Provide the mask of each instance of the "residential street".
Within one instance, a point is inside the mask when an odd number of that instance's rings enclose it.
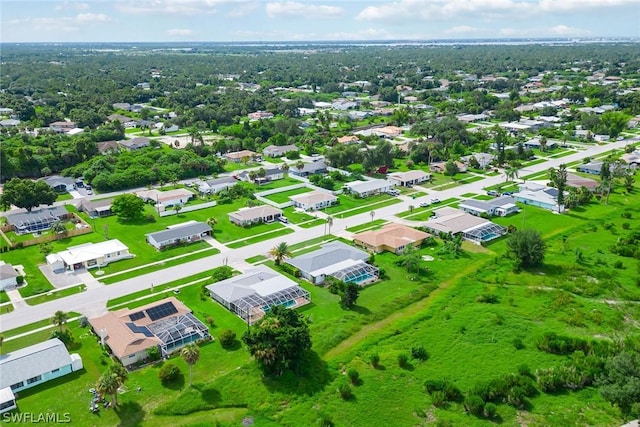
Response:
[[[30,323],[49,318],[58,310],[79,312],[89,317],[101,314],[106,310],[106,302],[111,299],[134,292],[150,288],[152,283],[155,286],[208,270],[226,263],[241,268],[246,268],[245,259],[259,254],[264,254],[283,239],[291,245],[323,235],[326,226],[322,225],[310,229],[297,228],[295,233],[265,241],[249,246],[237,249],[224,249],[221,253],[177,266],[164,269],[106,286],[92,284],[85,292],[35,306],[15,307],[15,311],[0,316],[0,332],[9,330]],[[527,167],[521,174],[526,175],[546,170],[564,163],[568,163],[588,157],[592,158],[613,149],[623,149],[627,144],[639,141],[640,137],[628,139],[590,148],[565,157],[550,160],[544,163]],[[466,193],[484,193],[483,188],[503,182],[505,176],[499,175],[442,191],[429,191],[429,195],[442,200],[453,197],[458,197]],[[334,235],[348,227],[371,221],[371,214],[367,212],[362,214],[342,219],[335,217],[331,230]],[[404,200],[400,203],[375,210],[375,219],[392,219],[393,215],[407,210],[410,205],[415,205],[417,201]]]

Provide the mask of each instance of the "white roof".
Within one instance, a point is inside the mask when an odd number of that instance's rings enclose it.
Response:
[[[310,272],[308,273],[312,276],[317,277],[321,275],[332,275],[332,274],[355,265],[361,264],[365,263],[361,260],[350,259],[346,259],[335,264],[329,265]]]
[[[357,181],[346,184],[346,187],[355,192],[360,193],[377,190],[388,187],[393,186],[389,181],[381,179],[372,179],[367,181]]]
[[[257,294],[263,298],[283,290],[299,286],[296,282],[280,274],[266,266],[262,265],[248,270],[243,274],[206,286],[209,291],[214,293],[227,302],[233,302],[250,295]]]
[[[431,175],[422,170],[412,170],[405,172],[395,172],[388,175],[393,178],[397,178],[404,181],[409,180],[419,179],[424,177],[428,177]]]
[[[328,201],[337,200],[337,196],[330,193],[319,191],[314,191],[312,192],[288,197],[292,200],[305,205],[311,204]]]
[[[0,403],[1,403],[9,402],[15,400],[15,397],[10,387],[11,386],[0,389]]]
[[[65,366],[72,363],[71,357],[63,343],[59,339],[55,338],[0,356],[0,388],[10,387],[12,385]]]
[[[67,265],[71,265],[84,262],[102,257],[106,255],[120,251],[127,251],[129,248],[117,239],[114,239],[103,242],[97,243],[92,243],[71,247],[64,251],[57,253],[57,254]]]

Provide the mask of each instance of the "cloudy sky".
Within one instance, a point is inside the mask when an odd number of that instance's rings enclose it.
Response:
[[[497,38],[524,37],[640,37],[640,0],[348,0],[344,1],[324,0],[271,1],[267,0],[91,0],[87,1],[23,0],[0,0],[0,42],[79,42],[256,41],[354,40]]]

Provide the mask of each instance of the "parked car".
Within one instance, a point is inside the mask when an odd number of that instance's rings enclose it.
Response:
[[[500,195],[501,194],[494,190],[489,190],[488,192],[487,190],[487,195],[496,197]]]
[[[430,206],[430,203],[425,201],[426,202],[421,202],[419,206],[422,207],[426,207]]]
[[[510,196],[514,194],[516,192],[510,191],[506,191],[501,194],[504,196]]]
[[[280,222],[285,223],[289,223],[288,217],[287,219],[285,216],[281,216],[278,218]]]
[[[441,202],[439,198],[433,198],[430,200],[431,204],[439,203]]]
[[[391,189],[389,190],[387,190],[386,193],[393,196],[397,196],[400,195],[400,191],[399,190]]]
[[[87,195],[93,195],[93,193],[92,189],[87,189],[86,191]]]

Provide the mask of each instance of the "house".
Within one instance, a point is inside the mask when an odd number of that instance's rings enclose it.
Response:
[[[107,116],[107,122],[113,122],[118,121],[122,124],[123,124],[132,120],[132,118],[125,116],[121,114],[114,114]],[[128,110],[128,103],[126,109]]]
[[[112,106],[114,110],[122,110],[129,111],[131,107],[131,104],[127,103],[113,103]]]
[[[564,211],[564,206],[558,206],[557,201],[558,190],[556,188],[548,187],[540,184],[532,183],[527,183],[519,185],[519,192],[515,193],[513,196],[516,201],[528,205],[532,205],[556,212],[560,212]]]
[[[125,308],[115,311],[111,311],[100,317],[88,320],[94,331],[100,338],[103,344],[109,346],[113,355],[119,359],[123,366],[128,367],[147,358],[149,349],[155,347],[159,348],[162,357],[166,357],[190,343],[210,338],[208,328],[194,316],[189,308],[174,297],[170,297],[133,309]]]
[[[92,218],[100,217],[104,217],[112,215],[111,207],[113,200],[113,198],[102,199],[98,200],[90,200],[86,198],[83,198],[78,206],[78,210],[87,214]]]
[[[324,160],[322,159],[308,163],[303,163],[303,169],[294,168],[290,168],[289,173],[298,176],[307,177],[311,175],[318,174],[323,174],[327,172],[327,166]]]
[[[439,162],[434,162],[429,165],[431,173],[432,172],[445,173],[446,171],[446,163],[448,162],[441,161]],[[459,172],[463,173],[467,171],[467,166],[463,163],[459,161],[454,161],[454,163],[457,167]]]
[[[401,135],[402,133],[402,128],[395,126],[384,126],[384,127],[373,129],[373,134],[374,134],[382,138],[392,139]]]
[[[245,162],[253,160],[259,155],[253,151],[247,150],[241,150],[241,151],[225,153],[223,157],[227,160],[236,163]]]
[[[31,388],[46,382],[83,369],[82,358],[77,354],[70,354],[62,341],[57,338],[47,340],[15,351],[0,355],[0,388],[1,392],[0,413],[15,408],[15,393]],[[13,407],[9,404],[10,400],[14,401]]]
[[[312,191],[312,192],[291,196],[288,198],[293,201],[295,207],[300,208],[306,211],[310,211],[319,210],[332,205],[338,203],[338,197],[331,193],[322,191]]]
[[[308,304],[311,300],[309,292],[300,287],[296,282],[264,265],[260,265],[240,275],[206,286],[212,298],[230,311],[236,314],[250,325],[264,316],[271,306],[281,305],[293,309]]]
[[[107,152],[114,151],[118,151],[120,146],[119,146],[117,141],[105,141],[101,142],[97,143],[98,152],[101,154],[106,154]]]
[[[46,258],[47,262],[55,273],[66,271],[74,272],[83,269],[87,269],[105,266],[112,262],[124,259],[133,258],[135,255],[129,253],[129,248],[117,239],[113,239],[107,241],[96,243],[88,243],[76,246],[70,247],[66,250],[53,254],[49,254]]]
[[[465,165],[470,166],[473,158],[477,161],[480,168],[483,169],[489,167],[495,158],[494,154],[486,153],[476,153],[466,156],[462,156],[460,159]]]
[[[248,114],[248,118],[251,120],[270,119],[274,117],[274,114],[269,112],[261,111],[257,111]]]
[[[162,210],[167,207],[186,204],[191,198],[196,197],[194,193],[188,190],[182,188],[165,191],[156,190],[156,189],[140,191],[133,193],[142,199],[146,203],[153,203]]]
[[[0,121],[0,127],[16,127],[22,122],[18,119],[4,119]]]
[[[76,123],[71,121],[58,121],[49,124],[49,128],[58,133],[65,133],[75,128],[76,128]]]
[[[17,279],[20,274],[12,265],[0,260],[0,290],[14,289],[18,286]]]
[[[70,177],[64,177],[57,175],[53,175],[48,177],[42,178],[42,180],[57,192],[60,193],[64,193],[75,190],[76,188],[74,179]]]
[[[595,190],[600,184],[598,181],[573,174],[567,172],[567,178],[566,185],[570,187],[579,188],[585,187],[591,191]]]
[[[144,148],[150,146],[150,139],[145,137],[136,137],[129,140],[122,140],[117,142],[119,146],[130,151],[132,151]]]
[[[269,157],[280,157],[284,156],[287,152],[295,152],[300,151],[296,145],[290,145],[280,146],[270,145],[262,150],[263,155]]]
[[[427,238],[432,236],[429,234],[404,225],[391,223],[386,225],[378,230],[366,231],[355,235],[353,240],[355,244],[362,247],[371,252],[378,253],[385,251],[389,251],[397,254],[401,254],[407,246],[418,246]]]
[[[635,167],[640,167],[640,150],[635,150],[631,152],[623,154],[620,159],[624,161],[624,162],[630,166]]]
[[[604,162],[591,162],[589,163],[583,164],[576,166],[576,171],[579,172],[583,173],[596,175],[600,175],[603,163]]]
[[[484,200],[468,199],[460,202],[459,207],[461,211],[469,213],[476,216],[488,215],[489,216],[506,216],[521,211],[515,204],[515,199],[511,197],[505,196],[488,200]]]
[[[281,210],[268,205],[262,205],[253,207],[242,208],[237,211],[228,214],[230,222],[240,226],[248,226],[256,223],[265,222],[267,223],[276,221],[282,214]]]
[[[224,190],[232,187],[237,184],[238,180],[233,177],[221,177],[204,182],[199,185],[198,190],[200,193],[209,194],[214,194]]]
[[[30,212],[10,214],[6,216],[7,224],[13,226],[13,230],[18,234],[38,233],[49,229],[53,223],[64,220],[70,217],[72,215],[62,206],[54,206],[54,207],[34,209]]]
[[[286,263],[298,269],[301,275],[312,284],[322,285],[329,276],[345,282],[353,282],[362,286],[374,282],[378,279],[379,271],[376,267],[367,263],[370,255],[366,252],[339,241],[335,241],[324,245],[320,249],[286,260]]]
[[[337,142],[340,144],[356,144],[361,142],[361,140],[355,135],[348,135],[337,138]]]
[[[413,170],[405,172],[397,172],[389,174],[387,177],[390,181],[396,185],[407,187],[429,181],[431,175],[421,170]]]
[[[165,230],[146,234],[147,242],[159,250],[161,250],[169,246],[184,243],[190,243],[198,241],[212,232],[211,228],[207,223],[191,221],[187,223],[170,226]]]
[[[393,182],[383,179],[372,179],[365,181],[357,181],[346,183],[344,187],[350,193],[357,197],[364,198],[377,194],[383,193],[391,190],[394,186]]]
[[[541,143],[539,138],[533,138],[523,143],[522,144],[525,149],[535,149],[542,150],[542,143]],[[556,148],[557,146],[557,142],[550,140],[546,142],[546,145],[544,149],[548,149],[551,150]]]
[[[483,218],[475,216],[461,210],[449,207],[444,207],[434,211],[434,216],[425,223],[425,227],[435,233],[441,233],[453,235],[460,235],[465,239],[477,244],[490,241],[506,234],[507,230],[503,227]]]
[[[284,178],[284,170],[277,168],[271,168],[269,169],[265,169],[265,177],[260,177],[256,175],[256,177],[253,181],[257,183],[262,183],[276,180]],[[251,182],[251,172],[246,170],[241,172],[241,173],[237,175],[237,179],[247,182]]]

